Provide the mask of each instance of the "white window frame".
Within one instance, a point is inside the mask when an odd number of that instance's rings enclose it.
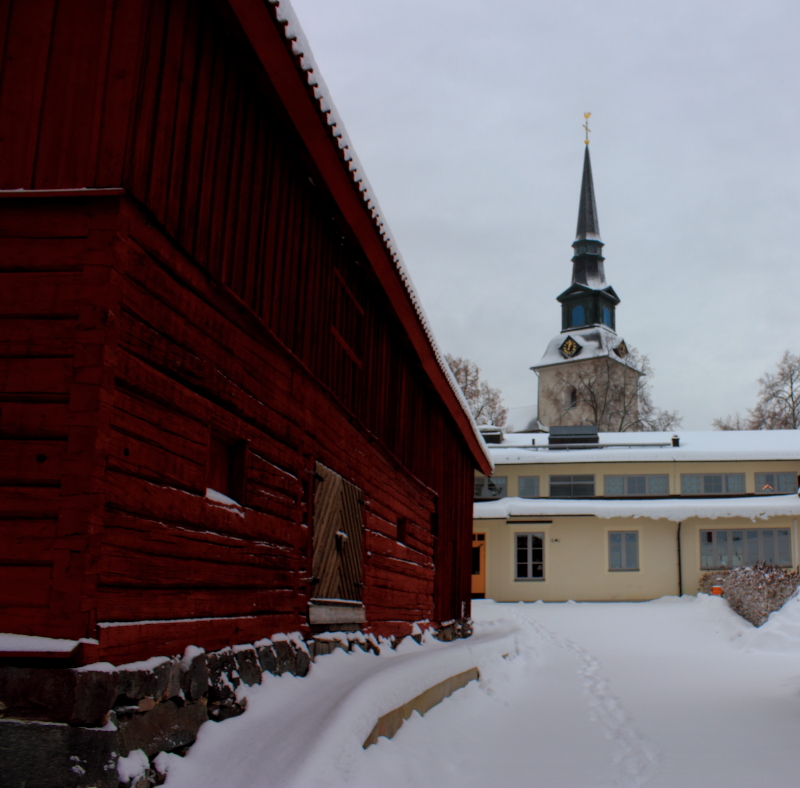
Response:
[[[635,530],[629,531],[608,531],[608,568],[610,572],[631,572],[640,570],[639,549],[639,532]],[[620,562],[621,566],[617,567],[612,566],[612,539],[615,535],[621,537],[620,546]],[[634,551],[634,561],[628,562],[630,557],[626,548],[627,537],[632,536],[636,537],[633,539]],[[627,565],[630,563],[634,565]]]
[[[793,566],[792,534],[790,527],[777,527],[773,528],[700,529],[700,571],[709,571],[735,568],[741,566],[751,566],[769,558],[768,549],[772,549],[772,556],[775,560],[771,565],[786,567]],[[779,563],[778,546],[779,532],[783,538],[784,547],[789,548],[784,563]],[[738,541],[738,553],[735,546]]]
[[[681,495],[744,495],[746,491],[746,481],[744,473],[697,473],[695,474],[681,474]],[[713,477],[718,477],[722,479],[722,490],[718,492],[716,491],[708,491],[707,487],[709,480]],[[699,491],[686,491],[690,479],[700,479],[699,483],[701,488]],[[734,478],[741,481],[741,489],[732,491],[730,489]]]
[[[518,582],[542,582],[545,578],[545,534],[541,532],[519,532],[514,534],[513,553],[514,567],[514,579]],[[521,565],[525,565],[527,572],[527,576],[520,576],[519,570]],[[534,561],[534,550],[540,550],[540,561]],[[526,551],[525,560],[520,560],[520,550]],[[521,547],[519,539],[526,539],[526,544]],[[534,544],[534,539],[538,539],[540,543],[538,547]],[[533,575],[538,570],[539,576]]]
[[[658,496],[664,495],[669,495],[669,474],[616,474],[616,475],[604,475],[604,496],[609,497]],[[629,491],[629,480],[635,478],[645,478],[646,491],[643,493]],[[616,479],[623,479],[623,493],[612,493],[608,491],[609,482]],[[652,479],[666,480],[666,492],[651,492]]]

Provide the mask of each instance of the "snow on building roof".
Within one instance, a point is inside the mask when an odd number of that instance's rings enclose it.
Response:
[[[579,360],[601,357],[609,357],[615,361],[631,366],[627,358],[621,358],[613,351],[623,341],[612,329],[601,325],[595,325],[590,327],[566,330],[559,334],[551,340],[541,360],[532,369],[572,362]],[[572,337],[581,348],[579,352],[569,357],[565,357],[561,352],[560,348],[568,336]]]
[[[595,499],[553,499],[549,498],[527,499],[513,497],[474,503],[474,519],[504,519],[516,517],[579,516],[591,515],[603,519],[626,517],[633,518],[664,519],[675,522],[679,522],[695,517],[710,519],[741,517],[754,521],[779,516],[800,517],[800,496],[791,495],[755,496],[723,499],[707,498],[688,499],[684,498],[617,500]]]
[[[762,431],[696,431],[599,433],[599,448],[577,449],[548,449],[548,433],[514,433],[505,435],[502,444],[492,445],[489,450],[495,465],[615,462],[668,462],[709,461],[784,460],[800,460],[800,430],[766,430]],[[679,437],[679,446],[672,446],[673,434]]]
[[[311,48],[289,0],[268,0],[276,9],[278,21],[285,23],[284,35],[291,44],[293,52],[297,58],[318,103],[321,112],[326,116],[331,135],[336,139],[352,178],[395,266],[440,367],[462,409],[469,419],[479,448],[484,446],[467,403],[434,337],[430,324],[397,245],[342,120],[314,58]],[[491,462],[488,452],[484,452],[487,459]]]

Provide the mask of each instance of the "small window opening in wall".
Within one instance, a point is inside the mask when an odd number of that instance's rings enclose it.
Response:
[[[398,517],[397,522],[397,540],[399,543],[406,544],[407,542],[407,529],[408,521],[406,517]]]
[[[567,409],[572,409],[577,407],[578,403],[578,396],[577,391],[573,386],[568,386],[564,393],[564,404]]]
[[[232,441],[212,433],[210,440],[207,473],[207,487],[230,498],[239,503],[244,503],[246,472],[245,464],[246,458],[246,441]]]

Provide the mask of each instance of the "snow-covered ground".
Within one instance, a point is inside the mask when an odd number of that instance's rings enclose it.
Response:
[[[794,598],[757,631],[729,610],[723,599],[702,596],[663,599],[645,603],[475,604],[476,636],[472,655],[460,644],[404,644],[399,653],[384,657],[340,652],[315,663],[308,678],[277,677],[250,691],[250,708],[239,718],[203,726],[198,741],[185,759],[170,755],[161,762],[169,767],[168,788],[243,788],[251,786],[437,786],[529,785],[544,788],[647,785],[656,788],[787,787],[800,785],[800,599]],[[394,703],[404,690],[399,686],[437,676],[451,653],[455,674],[472,658],[480,665],[481,677],[421,717],[415,714],[395,736],[363,751],[359,745],[377,708]],[[514,640],[508,660],[499,656]]]

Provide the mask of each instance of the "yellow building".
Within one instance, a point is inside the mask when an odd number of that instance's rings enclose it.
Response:
[[[793,568],[800,562],[797,522],[800,517],[800,498],[797,493],[800,470],[800,431],[641,433],[594,433],[584,426],[571,433],[567,427],[546,433],[505,435],[489,448],[496,467],[492,477],[476,476],[473,537],[473,595],[503,601],[558,601],[645,600],[667,595],[694,594],[704,572],[763,562]]]

